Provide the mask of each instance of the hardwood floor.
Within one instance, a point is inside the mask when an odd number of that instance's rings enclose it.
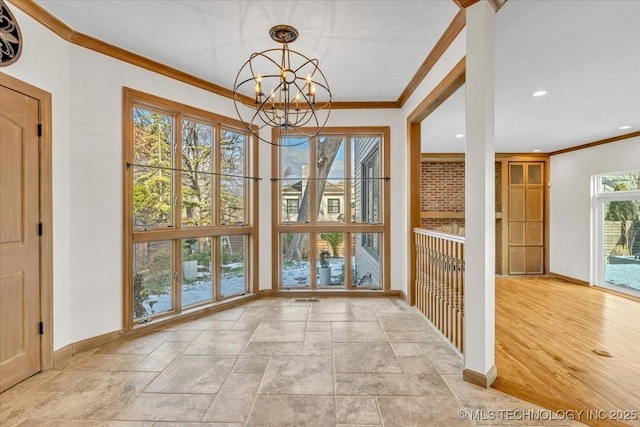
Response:
[[[545,278],[496,278],[496,358],[498,378],[492,387],[504,392],[553,410],[585,410],[580,422],[595,426],[640,426],[640,302],[591,288],[568,283],[561,280]],[[625,410],[631,419],[623,422],[612,419],[616,415],[625,416]],[[607,352],[611,357],[597,355],[594,350]]]

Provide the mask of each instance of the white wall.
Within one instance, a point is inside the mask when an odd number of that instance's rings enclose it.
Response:
[[[585,149],[552,156],[550,164],[550,271],[584,281],[590,281],[591,261],[590,251],[592,230],[591,219],[592,196],[591,191],[591,179],[592,175],[640,168],[640,136],[616,142]]]
[[[71,341],[71,212],[70,129],[70,73],[69,68],[70,48],[66,42],[43,27],[15,7],[11,8],[20,26],[24,43],[21,57],[12,65],[2,68],[2,72],[17,78],[52,94],[53,143],[52,154],[53,174],[52,178],[53,194],[53,257],[54,267],[53,271],[54,329],[54,348],[59,348]]]
[[[71,343],[105,333],[121,329],[122,301],[122,87],[128,87],[230,117],[237,118],[231,100],[66,42],[14,7],[25,41],[21,60],[2,71],[53,94],[53,205],[54,239],[54,350]],[[391,220],[392,288],[406,290],[406,250],[404,240],[407,227],[406,216],[402,207],[406,205],[406,144],[403,139],[404,125],[398,110],[339,110],[333,112],[328,126],[391,126],[391,195]],[[270,145],[259,143],[259,176],[263,178],[259,183],[259,227],[260,289],[271,288],[271,268]]]

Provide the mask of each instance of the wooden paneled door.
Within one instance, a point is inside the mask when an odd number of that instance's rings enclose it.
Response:
[[[39,139],[38,134],[39,102],[35,99],[0,85],[0,373],[0,391],[3,391],[37,372],[41,369],[40,310],[40,291],[39,194]]]
[[[508,216],[509,256],[509,274],[544,274],[544,268],[544,171],[544,162],[509,162],[509,212]]]

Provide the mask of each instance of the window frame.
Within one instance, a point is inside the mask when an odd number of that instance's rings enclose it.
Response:
[[[311,213],[309,221],[305,223],[289,222],[281,216],[281,200],[284,196],[282,189],[285,176],[281,176],[280,149],[276,144],[272,148],[272,223],[273,237],[272,256],[272,290],[277,291],[286,288],[279,286],[282,282],[282,235],[289,233],[309,233],[309,261],[310,265],[309,284],[294,287],[313,290],[318,289],[318,267],[319,259],[317,242],[321,233],[345,233],[345,259],[349,259],[354,250],[349,242],[355,242],[355,238],[358,233],[379,233],[380,253],[377,259],[380,265],[379,287],[372,288],[356,287],[356,283],[346,279],[344,286],[347,290],[374,289],[390,291],[390,185],[389,181],[390,169],[390,127],[325,127],[319,135],[311,140],[315,141],[324,137],[340,136],[344,138],[345,163],[344,218],[331,221],[318,221],[318,215],[314,214],[318,209],[317,191],[316,185],[312,185],[310,193]],[[379,221],[373,224],[358,222],[352,218],[354,208],[351,192],[360,173],[358,164],[351,166],[351,144],[358,138],[379,137],[378,154],[378,165],[380,173],[379,192],[382,199],[378,208]],[[309,144],[309,164],[314,165],[318,160],[316,142]],[[352,267],[350,262],[344,262],[344,278],[352,277]],[[316,178],[315,166],[309,169],[309,179],[312,183]],[[272,130],[272,140],[277,141],[279,137],[278,130]],[[296,180],[290,176],[289,180]]]
[[[180,169],[182,168],[182,120],[195,120],[199,123],[211,124],[215,134],[211,143],[211,172],[220,172],[220,142],[223,129],[245,134],[243,157],[245,176],[257,177],[257,139],[251,136],[242,122],[194,107],[125,87],[123,91],[123,297],[123,330],[127,331],[147,323],[149,319],[179,317],[183,314],[181,297],[183,281],[181,264],[183,253],[181,246],[182,239],[211,237],[211,264],[212,286],[215,290],[210,300],[184,307],[189,313],[211,307],[230,297],[258,292],[258,259],[255,252],[258,246],[257,185],[256,178],[247,178],[244,185],[243,200],[245,221],[241,224],[222,225],[220,221],[221,215],[219,202],[221,176],[211,174],[211,224],[202,226],[183,225],[181,192],[183,185]],[[170,115],[174,118],[173,139],[173,151],[172,170],[172,187],[176,200],[172,205],[173,226],[143,230],[133,226],[133,196],[134,128],[133,110],[136,106],[156,112]],[[135,244],[167,240],[172,241],[171,272],[171,292],[173,309],[165,312],[134,318],[133,305],[133,249]],[[244,235],[245,289],[240,293],[221,297],[221,290],[220,241],[224,236]]]
[[[638,296],[640,292],[636,292],[614,285],[610,285],[605,282],[605,234],[604,229],[605,211],[604,207],[607,202],[634,200],[640,200],[640,190],[605,191],[603,187],[603,178],[607,176],[622,174],[627,173],[640,172],[640,169],[629,170],[592,175],[592,179],[592,254],[590,285],[600,287],[614,291],[631,295]]]
[[[341,213],[341,199],[339,198],[327,198],[327,213],[330,214],[337,214]],[[334,205],[332,205],[332,202],[334,202]]]
[[[286,204],[286,213],[289,214],[297,214],[299,211],[299,199],[297,198],[287,198],[286,200],[285,198]],[[293,203],[290,202],[295,202],[295,207]]]

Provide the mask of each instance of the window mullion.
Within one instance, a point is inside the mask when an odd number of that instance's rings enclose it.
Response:
[[[174,226],[176,230],[182,229],[182,161],[183,151],[182,144],[182,114],[178,113],[174,117],[175,124],[174,127],[174,137],[172,166],[178,170],[172,171],[174,178],[174,194],[175,194],[173,206]],[[182,310],[182,303],[181,280],[183,276],[182,265],[182,240],[178,239],[172,240],[173,254],[173,270],[171,280],[174,305],[174,311],[179,314]]]

